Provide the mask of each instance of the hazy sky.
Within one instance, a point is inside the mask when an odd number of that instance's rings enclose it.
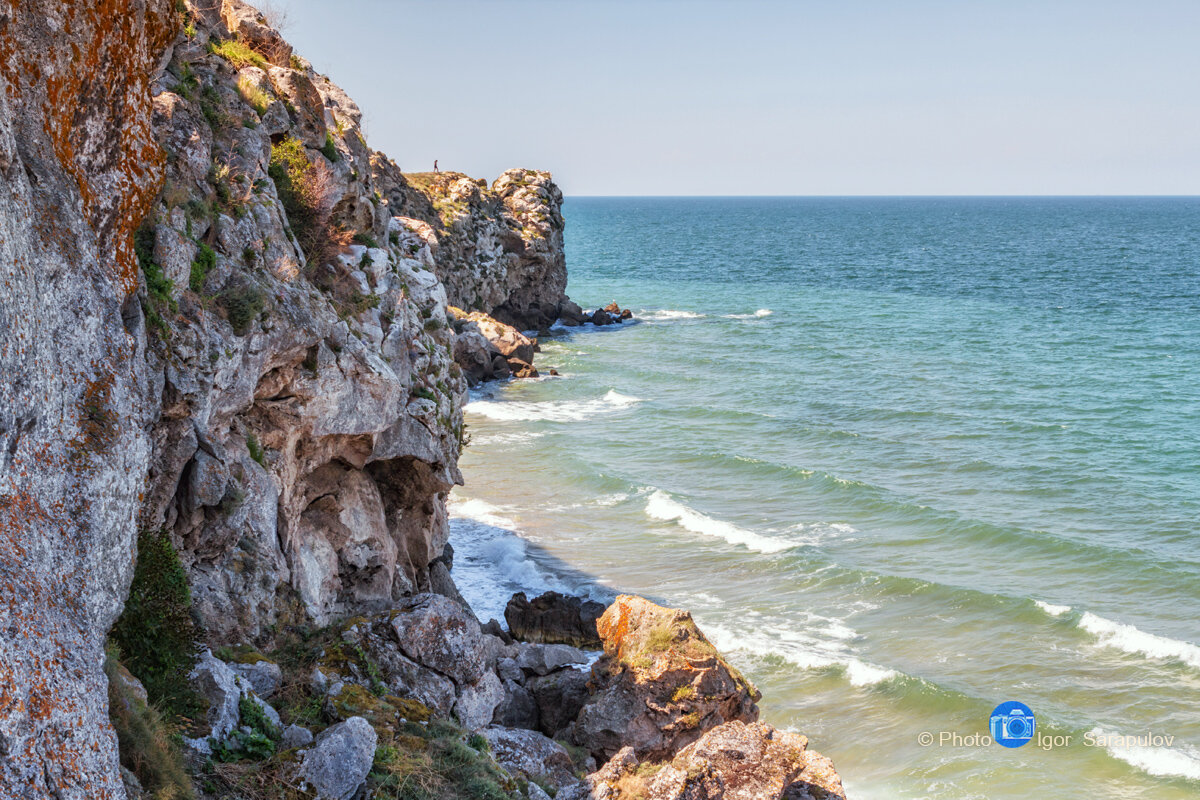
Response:
[[[887,194],[1200,194],[1200,0],[908,0],[341,0],[274,0],[290,17],[285,33],[299,51],[355,98],[365,113],[368,141],[410,171],[429,169],[433,163],[490,179],[511,165],[550,169],[568,195]]]

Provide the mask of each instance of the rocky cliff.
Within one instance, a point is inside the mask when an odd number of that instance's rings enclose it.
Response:
[[[149,109],[151,77],[177,26],[167,0],[88,4],[23,0],[0,3],[0,94],[0,404],[0,797],[81,798],[121,796],[115,740],[107,721],[102,655],[105,635],[121,608],[133,568],[136,516],[149,458],[144,325],[138,303],[139,272],[132,233],[158,193],[165,161],[153,138]]]
[[[380,609],[429,584],[429,569],[446,544],[445,493],[456,481],[464,381],[451,356],[445,291],[432,270],[431,245],[380,199],[358,109],[343,92],[284,47],[252,49],[243,42],[281,42],[247,7],[225,2],[222,13],[197,7],[189,33],[177,39],[153,100],[154,131],[168,156],[165,187],[142,229],[147,312],[154,320],[149,359],[155,404],[149,484],[139,519],[144,528],[170,530],[189,571],[195,604],[210,635],[223,639],[256,637],[283,618],[323,624],[357,610]]]
[[[564,791],[618,797],[627,766],[704,751],[704,732],[755,721],[757,693],[712,650],[687,617],[633,602],[581,619],[585,641],[612,649],[595,672],[573,646],[514,642],[497,622],[482,626],[461,603],[451,577],[445,496],[458,481],[467,382],[532,374],[536,342],[518,331],[586,319],[567,296],[560,193],[547,172],[509,170],[490,185],[457,173],[408,174],[367,144],[356,103],[297,54],[263,14],[240,0],[139,0],[120,8],[47,0],[0,2],[0,261],[4,282],[0,316],[0,797],[187,797],[209,784],[244,793],[251,779],[271,797],[395,797],[414,773],[431,796],[538,797],[543,777]],[[165,693],[194,704],[172,710],[193,754],[188,778],[156,721]],[[804,769],[768,728],[730,733],[772,755],[784,780]],[[112,638],[141,650],[145,690],[104,640],[130,594]],[[183,671],[148,668],[162,635],[182,641]],[[639,641],[667,630],[678,641],[648,651]],[[584,783],[578,777],[612,756],[611,769]],[[213,771],[213,762],[253,762],[240,772]],[[121,778],[110,716],[120,731]]]
[[[546,328],[558,318],[564,300],[567,275],[563,246],[562,194],[547,172],[510,169],[492,184],[453,172],[400,174],[395,165],[379,157],[374,160],[376,174],[390,203],[409,216],[430,221],[434,237],[435,269],[444,284],[451,304],[467,311],[481,311],[521,330]]]
[[[189,570],[195,602],[210,635],[256,638],[281,620],[323,624],[351,613],[384,609],[406,595],[449,583],[439,562],[446,540],[445,494],[460,478],[456,465],[461,440],[464,376],[453,360],[454,320],[447,317],[448,300],[469,295],[474,308],[540,325],[555,318],[565,282],[560,194],[547,173],[509,170],[490,189],[460,175],[407,176],[366,144],[356,103],[296,54],[256,10],[236,2],[190,5],[186,29],[175,41],[154,87],[153,129],[167,157],[165,186],[139,233],[146,287],[144,302],[152,324],[149,358],[153,398],[151,476],[139,519],[143,528],[170,530]]]

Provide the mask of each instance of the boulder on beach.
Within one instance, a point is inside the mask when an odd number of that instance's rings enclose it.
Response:
[[[598,760],[607,760],[624,746],[632,746],[641,758],[667,758],[711,729],[730,721],[756,722],[760,692],[720,655],[695,625],[689,612],[661,607],[643,598],[621,594],[599,619],[597,625],[606,653],[594,670],[595,691],[572,726],[571,736],[577,745],[587,748]]]
[[[511,325],[507,325],[480,311],[467,312],[451,307],[449,310],[457,319],[474,325],[496,351],[507,359],[515,358],[531,363],[536,349],[536,342]],[[465,325],[464,330],[469,328]]]
[[[501,322],[482,312],[467,312],[451,306],[448,310],[455,322],[454,359],[472,385],[485,380],[509,377],[526,378],[538,377],[538,373],[533,364],[534,353],[540,349],[536,340],[526,336],[514,327]]]

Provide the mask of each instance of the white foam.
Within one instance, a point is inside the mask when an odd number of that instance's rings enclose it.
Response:
[[[860,687],[879,684],[897,677],[901,674],[895,670],[880,667],[863,662],[857,659],[852,659],[844,665],[847,678],[852,685]]]
[[[516,530],[516,523],[500,514],[502,509],[484,500],[478,498],[462,499],[456,496],[451,496],[449,506],[450,516],[470,519],[488,525],[511,530]]]
[[[853,541],[851,534],[858,533],[857,529],[850,525],[842,523],[798,523],[788,528],[789,540],[795,545],[817,546],[832,539],[837,539],[843,541]]]
[[[1078,622],[1079,627],[1098,637],[1100,645],[1119,649],[1129,653],[1140,654],[1151,658],[1178,661],[1195,668],[1200,668],[1200,646],[1186,642],[1144,632],[1131,625],[1115,622],[1085,611]]]
[[[502,421],[541,421],[564,422],[580,421],[597,415],[613,412],[630,407],[642,401],[638,398],[629,396],[611,390],[602,397],[589,400],[532,402],[510,401],[500,401],[492,399],[474,399],[465,406],[466,411]]]
[[[707,317],[705,314],[701,313],[684,310],[680,310],[660,309],[662,310],[648,311],[639,313],[638,317],[647,320],[657,320],[661,321],[679,319],[695,319]]]
[[[772,315],[773,311],[769,309],[759,309],[751,314],[733,314],[725,315],[726,318],[735,319],[760,319]]]
[[[780,658],[801,669],[830,670],[840,671],[851,685],[861,687],[876,685],[903,676],[900,672],[866,662],[854,655],[846,640],[859,635],[837,620],[813,616],[807,622],[787,628],[757,622],[752,629],[742,627],[737,634],[721,626],[702,621],[699,625],[722,653],[741,652],[760,658]],[[850,637],[843,634],[845,630],[850,630]]]
[[[471,437],[472,445],[511,445],[520,444],[543,437],[546,433],[537,431],[522,431],[518,432],[485,434]]]
[[[1188,746],[1159,746],[1137,743],[1139,736],[1123,736],[1095,728],[1090,733],[1098,741],[1103,741],[1102,737],[1113,743],[1105,745],[1105,749],[1111,756],[1127,763],[1134,767],[1151,775],[1165,777],[1181,777],[1193,780],[1200,780],[1200,751]],[[1133,743],[1121,743],[1121,739]],[[1147,734],[1140,734],[1144,739]]]
[[[570,592],[557,577],[542,568],[530,557],[526,543],[516,532],[517,524],[500,513],[503,509],[479,499],[462,500],[452,496],[450,506],[450,540],[455,552],[452,574],[459,591],[479,618],[503,620],[503,614],[508,598],[519,590],[534,596],[550,590]]]
[[[1071,606],[1061,605],[1055,605],[1038,600],[1034,600],[1036,605],[1049,615],[1057,617],[1064,615],[1072,610]]]
[[[795,547],[794,543],[787,540],[770,538],[738,527],[729,523],[717,520],[695,511],[676,501],[660,490],[655,490],[648,499],[645,511],[650,518],[665,521],[673,521],[682,527],[695,533],[720,538],[734,545],[743,545],[749,549],[764,553],[772,553]]]

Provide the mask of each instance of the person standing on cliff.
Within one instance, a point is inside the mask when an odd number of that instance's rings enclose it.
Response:
[[[434,173],[439,172],[438,164],[438,160],[435,159],[434,164]]]

